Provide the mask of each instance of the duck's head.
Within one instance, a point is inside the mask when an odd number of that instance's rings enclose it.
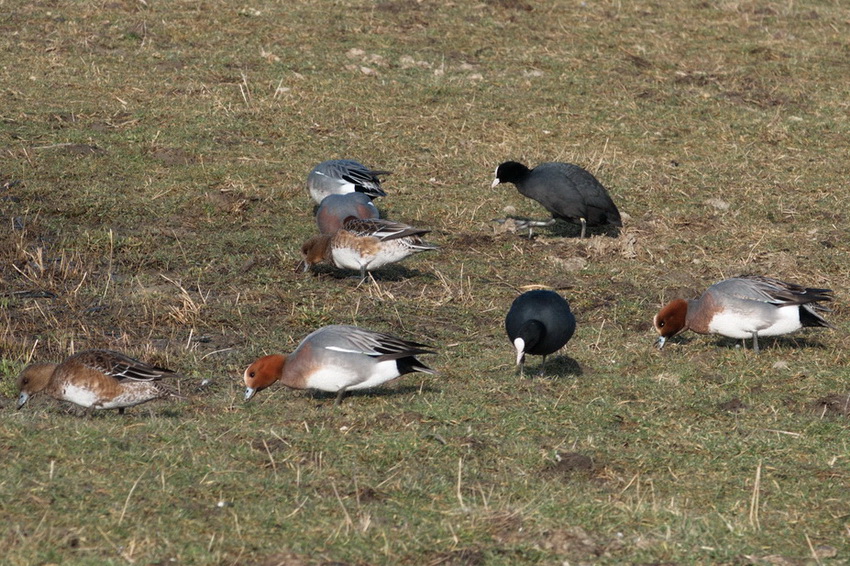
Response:
[[[245,401],[249,400],[259,391],[271,385],[282,377],[284,366],[286,362],[286,356],[276,354],[263,357],[252,363],[245,371],[243,377],[246,386],[245,397]]]
[[[17,405],[17,409],[21,409],[26,404],[30,397],[40,392],[46,388],[57,365],[46,363],[30,364],[23,370],[18,379],[17,383],[19,394]]]
[[[328,234],[320,234],[312,237],[303,243],[301,248],[302,260],[298,266],[299,270],[307,271],[312,266],[325,260],[328,255],[329,247],[332,235]]]
[[[665,345],[667,339],[686,329],[687,325],[686,321],[688,309],[688,302],[683,299],[675,299],[663,307],[655,316],[653,320],[654,327],[659,334],[659,337],[656,342],[656,346],[660,349]]]

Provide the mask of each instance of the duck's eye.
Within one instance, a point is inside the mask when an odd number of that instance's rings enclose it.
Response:
[[[665,326],[665,322],[660,320],[658,324],[659,328],[663,328]]]
[[[255,376],[255,372],[253,371],[248,373],[250,378],[254,378]]]

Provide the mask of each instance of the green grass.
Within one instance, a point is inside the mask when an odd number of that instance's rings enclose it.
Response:
[[[848,217],[846,156],[850,10],[837,2],[524,2],[524,0],[339,2],[125,2],[7,3],[0,16],[0,219],[0,407],[3,411],[0,546],[7,564],[278,564],[847,563],[850,547],[847,382]],[[431,239],[443,248],[384,271],[377,289],[320,269],[317,275],[295,273],[301,243],[315,231],[305,178],[315,162],[345,156],[394,172],[378,205],[389,218],[433,228]],[[835,289],[834,331],[811,331],[765,343],[760,357],[713,337],[689,335],[656,352],[651,320],[661,303],[744,271]],[[260,354],[290,351],[310,330],[332,323],[352,323],[435,344],[440,352],[427,360],[441,375],[412,375],[372,392],[352,395],[336,410],[332,399],[274,387],[243,404],[241,371]],[[84,417],[75,409],[40,397],[16,413],[14,379],[29,360],[58,361],[77,349],[109,347],[182,371],[182,400]],[[518,214],[543,218],[543,210],[508,186],[488,188],[495,166],[506,160],[575,162],[597,174],[627,217],[621,237],[576,240],[574,228],[544,229],[535,240],[495,232],[492,222],[510,205]],[[516,376],[502,320],[512,299],[527,285],[551,286],[567,296],[579,321],[578,332],[544,378]]]

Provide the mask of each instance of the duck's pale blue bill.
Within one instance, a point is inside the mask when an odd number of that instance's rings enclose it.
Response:
[[[22,408],[27,402],[29,398],[29,394],[25,392],[21,392],[18,398],[17,407],[18,410]]]
[[[246,388],[244,400],[248,401],[254,396],[257,391],[257,389],[248,387],[249,388]]]
[[[663,336],[659,336],[655,343],[655,346],[660,350],[663,348],[666,342],[667,338]]]
[[[492,181],[491,186],[491,188],[494,188],[500,184],[500,179],[496,178]]]

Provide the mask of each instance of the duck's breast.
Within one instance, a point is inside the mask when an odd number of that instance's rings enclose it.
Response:
[[[62,386],[61,393],[61,399],[68,401],[83,407],[90,407],[94,405],[101,399],[101,395],[90,387],[81,386],[73,382],[67,382]]]

